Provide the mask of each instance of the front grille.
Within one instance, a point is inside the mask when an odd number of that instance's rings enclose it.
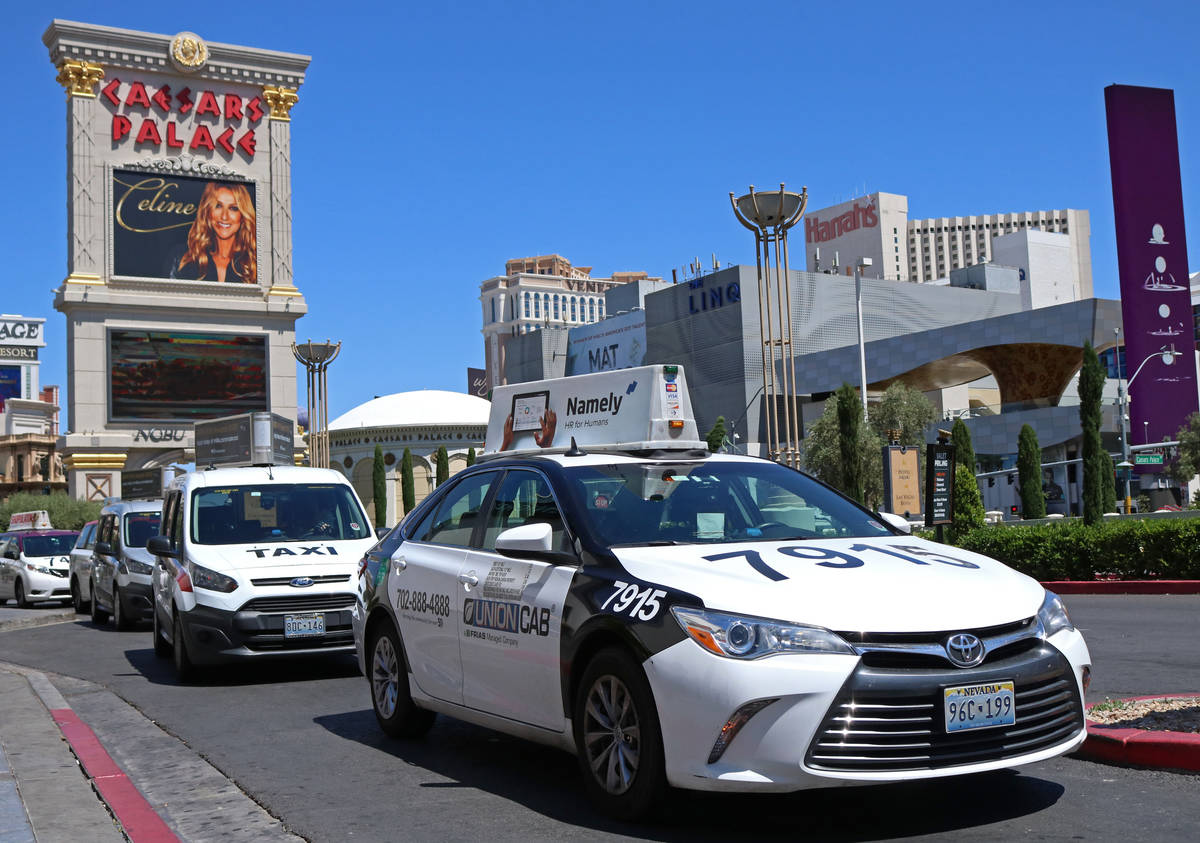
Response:
[[[240,612],[255,612],[259,613],[329,611],[349,608],[354,605],[356,598],[351,594],[317,594],[309,595],[263,597],[250,600],[239,609]]]
[[[353,644],[353,633],[351,629],[328,631],[324,637],[287,638],[281,635],[272,635],[260,634],[247,639],[244,643],[248,649],[258,652],[281,652],[291,650],[312,650],[342,648]]]
[[[893,669],[934,669],[952,666],[944,647],[945,641],[956,632],[969,632],[975,634],[983,643],[985,651],[984,665],[1021,655],[1034,649],[1040,644],[1038,620],[1034,617],[1015,622],[982,628],[932,632],[907,633],[837,632],[854,647],[866,666]]]
[[[845,772],[867,772],[935,769],[1018,757],[1060,744],[1084,727],[1083,709],[1070,665],[1062,656],[1044,646],[1034,653],[1005,661],[988,670],[938,671],[884,671],[860,666],[834,702],[808,750],[806,762],[811,768]],[[943,720],[943,688],[1007,680],[1015,682],[1016,723],[1010,726],[946,733]]]
[[[264,587],[277,586],[285,586],[290,585],[293,580],[298,578],[302,578],[302,575],[298,576],[287,576],[252,579],[251,582],[254,586]],[[318,584],[338,582],[347,582],[350,578],[350,574],[332,574],[330,575],[319,575],[308,577],[314,584]]]

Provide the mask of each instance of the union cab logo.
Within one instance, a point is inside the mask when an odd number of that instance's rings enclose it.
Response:
[[[114,110],[111,127],[111,140],[115,145],[133,135],[135,149],[179,150],[216,152],[218,148],[231,157],[238,149],[248,158],[253,158],[256,150],[255,127],[266,113],[262,99],[258,96],[247,99],[235,93],[219,93],[208,90],[193,92],[188,86],[173,92],[170,85],[150,89],[140,80],[127,84],[114,77],[101,91],[101,96]]]
[[[874,202],[868,202],[864,207],[855,202],[852,209],[830,220],[822,221],[812,216],[805,218],[806,243],[821,243],[834,239],[859,228],[872,228],[878,226],[878,217]]]
[[[512,633],[519,633],[545,636],[549,635],[550,609],[531,606],[515,602],[466,598],[463,607],[463,621],[465,625],[480,628]]]

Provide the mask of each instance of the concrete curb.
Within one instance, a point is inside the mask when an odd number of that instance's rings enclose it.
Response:
[[[54,610],[41,610],[35,609],[27,610],[13,609],[0,606],[0,631],[35,627],[74,621],[78,619],[86,619],[86,615],[77,615],[72,606]]]
[[[1097,595],[1114,594],[1161,594],[1184,595],[1200,594],[1200,580],[1101,580],[1099,581],[1047,581],[1040,583],[1047,589],[1061,595],[1068,594],[1093,594]]]
[[[1087,723],[1088,736],[1078,752],[1082,757],[1122,765],[1194,772],[1200,772],[1200,733],[1145,730],[1099,724],[1089,719]],[[1184,693],[1122,698],[1131,701],[1186,697],[1200,697],[1197,693]]]

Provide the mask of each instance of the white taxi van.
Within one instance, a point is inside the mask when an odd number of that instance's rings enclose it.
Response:
[[[376,539],[352,485],[336,470],[292,466],[291,421],[264,412],[196,423],[197,469],[174,479],[167,487],[162,507],[162,534],[150,539],[146,546],[156,561],[150,584],[155,655],[172,657],[180,681],[190,678],[197,666],[264,658],[353,652],[351,609],[356,602],[354,577],[359,559]]]
[[[353,619],[356,643],[378,723],[389,736],[419,737],[440,713],[573,751],[589,794],[612,815],[630,819],[650,812],[665,787],[761,792],[954,776],[1038,762],[1073,750],[1086,736],[1082,699],[1090,674],[1090,654],[1059,598],[1031,579],[990,558],[911,536],[901,518],[869,511],[807,475],[763,459],[710,453],[697,433],[681,367],[661,365],[496,388],[483,459],[439,488],[363,560]]]

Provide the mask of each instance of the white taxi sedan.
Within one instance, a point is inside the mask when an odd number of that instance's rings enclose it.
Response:
[[[709,453],[704,449],[546,448],[492,456],[446,482],[362,561],[359,602],[353,614],[356,644],[378,722],[389,736],[419,737],[440,713],[575,752],[588,793],[612,815],[633,819],[651,810],[665,787],[770,792],[959,775],[1027,764],[1070,752],[1086,738],[1082,697],[1091,670],[1088,649],[1058,598],[1035,581],[989,558],[914,537],[808,476],[767,460]]]

